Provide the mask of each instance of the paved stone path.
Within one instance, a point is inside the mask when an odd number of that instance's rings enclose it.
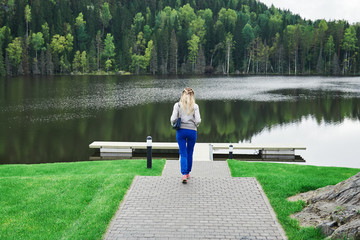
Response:
[[[152,177],[136,176],[118,211],[110,224],[104,239],[244,239],[287,239],[260,185],[255,178],[232,178],[226,162],[194,162],[193,170],[187,184],[182,184],[178,161],[167,161],[162,176]]]
[[[229,171],[228,165],[226,161],[194,161],[192,171],[190,174],[189,184],[193,176],[194,176],[194,178],[202,177],[221,178],[231,178],[230,169]],[[181,179],[180,166],[180,161],[170,161],[168,160],[163,171],[162,176],[167,177],[175,177],[178,181],[180,177]]]

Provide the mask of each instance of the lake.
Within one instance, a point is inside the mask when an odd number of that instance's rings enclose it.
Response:
[[[308,148],[304,151],[296,151],[306,160],[306,164],[325,166],[360,167],[360,150],[359,146],[360,126],[360,77],[280,77],[276,76],[232,77],[199,77],[123,76],[53,76],[49,77],[17,77],[0,79],[0,163],[38,163],[83,161],[88,160],[91,152],[87,146],[94,141],[145,141],[150,134],[155,142],[176,142],[175,133],[171,128],[169,121],[173,105],[179,98],[183,88],[190,85],[194,90],[197,103],[199,104],[202,122],[198,130],[198,142],[250,142],[256,144],[271,144],[300,145]]]

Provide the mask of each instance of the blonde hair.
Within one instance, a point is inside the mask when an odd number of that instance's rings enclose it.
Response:
[[[194,107],[195,103],[194,92],[190,87],[186,87],[183,91],[180,100],[180,106],[183,111],[189,115],[193,114],[194,112]]]

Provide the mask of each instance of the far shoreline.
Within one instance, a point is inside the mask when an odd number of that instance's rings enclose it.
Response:
[[[247,74],[241,73],[219,74],[211,73],[213,74],[194,74],[190,73],[180,74],[148,74],[146,73],[136,74],[128,72],[121,73],[117,72],[98,72],[94,73],[75,73],[63,74],[41,75],[32,75],[34,74],[26,75],[22,75],[0,76],[0,79],[17,78],[25,77],[23,78],[32,77],[43,77],[66,76],[75,76],[73,77],[82,76],[134,76],[161,77],[161,78],[165,77],[169,77],[173,78],[177,77],[181,78],[186,77],[215,77],[213,78],[222,77],[314,77],[339,78],[356,77],[360,77],[360,72],[359,74],[337,75],[311,74],[279,74],[275,73],[269,74],[250,74],[252,73]]]

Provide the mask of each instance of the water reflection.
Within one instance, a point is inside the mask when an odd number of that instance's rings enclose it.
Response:
[[[307,145],[307,151],[297,151],[303,158],[307,160],[307,164],[322,166],[338,166],[345,167],[360,168],[360,162],[358,158],[360,154],[360,150],[357,146],[358,139],[360,135],[360,122],[357,120],[353,120],[347,119],[340,123],[334,124],[330,124],[323,121],[319,123],[311,117],[301,119],[301,121],[297,123],[274,127],[265,129],[260,133],[252,137],[252,143],[257,144],[268,144],[269,142],[280,145],[287,144],[290,140],[292,144]]]
[[[360,125],[360,84],[356,78],[271,78],[261,77],[239,78],[183,78],[179,79],[155,78],[151,76],[129,77],[102,77],[92,76],[82,77],[64,76],[60,77],[26,79],[22,78],[0,79],[0,163],[32,163],[87,160],[89,156],[88,144],[95,140],[104,141],[145,141],[146,136],[151,135],[154,141],[175,141],[175,132],[170,128],[169,119],[174,102],[178,100],[182,88],[187,85],[192,86],[195,90],[203,121],[198,132],[198,142],[230,142],[247,141],[269,143],[275,143],[279,140],[308,147],[304,157],[310,163],[321,165],[332,165],[343,166],[345,160],[333,154],[334,158],[319,155],[309,149],[326,149],[330,152],[335,151],[333,145],[322,143],[331,132],[334,145],[339,138],[348,146],[356,148],[353,135],[346,133],[343,128],[353,129],[355,133]],[[311,141],[305,133],[318,135],[319,141]],[[355,159],[357,155],[351,155],[345,158]],[[311,119],[311,126],[303,119]],[[288,134],[279,134],[278,128]],[[290,134],[296,128],[298,133]]]

